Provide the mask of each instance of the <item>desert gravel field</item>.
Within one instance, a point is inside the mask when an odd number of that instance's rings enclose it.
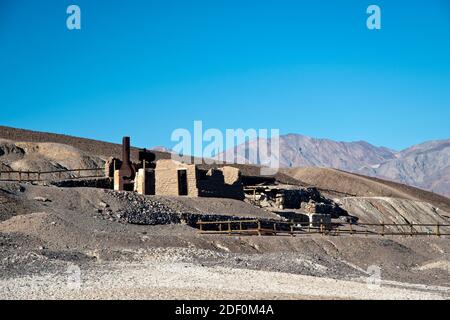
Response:
[[[214,266],[210,267],[194,263],[170,261],[174,249],[164,253],[159,251],[158,259],[151,258],[138,262],[99,263],[96,267],[79,267],[75,264],[68,262],[66,270],[62,269],[58,272],[39,275],[30,275],[0,280],[0,299],[6,299],[447,299],[450,295],[450,288],[446,287],[406,284],[393,281],[370,282],[369,278],[363,278],[353,281],[278,272]]]

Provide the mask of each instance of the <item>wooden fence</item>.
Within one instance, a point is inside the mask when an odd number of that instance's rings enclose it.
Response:
[[[9,171],[0,171],[0,181],[9,181],[28,182],[51,181],[65,180],[85,178],[95,178],[104,177],[104,168],[91,168],[87,169],[69,169],[46,171],[17,171],[13,170]]]
[[[274,221],[255,219],[249,219],[247,220],[209,221],[198,221],[199,233],[204,234],[252,235],[288,235],[292,236],[304,234],[341,235],[347,234],[352,235],[362,234],[368,236],[372,235],[387,236],[450,236],[450,224],[406,224],[384,223],[377,224],[373,223],[358,223],[354,224],[350,223],[314,223],[306,222],[298,223],[296,222]]]

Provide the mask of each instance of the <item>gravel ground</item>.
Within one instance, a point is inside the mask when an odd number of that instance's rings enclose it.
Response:
[[[438,299],[449,298],[450,288],[409,285],[393,282],[382,282],[378,285],[364,281],[351,281],[267,271],[220,267],[208,267],[191,263],[159,261],[148,260],[135,263],[114,262],[91,268],[80,268],[70,262],[65,270],[57,273],[0,280],[0,299],[227,299],[231,298],[260,299],[414,299]]]
[[[244,255],[193,248],[157,248],[129,251],[129,256],[121,255],[109,260],[93,260],[86,257],[65,256],[66,260],[53,256],[49,251],[39,258],[38,253],[31,256],[42,264],[39,269],[28,268],[28,273],[0,278],[0,299],[450,299],[450,287],[393,281],[388,278],[381,271],[379,280],[365,270],[346,274],[340,265],[334,270],[328,269],[327,265],[320,258],[316,261],[298,254],[295,260],[283,259],[279,256],[263,254]],[[291,269],[279,270],[273,262],[277,260],[282,261],[279,266],[292,264]],[[269,265],[257,265],[260,260],[265,260]],[[300,266],[300,273],[294,273],[295,265]],[[439,268],[446,267],[441,261]],[[425,268],[434,267],[427,264]]]

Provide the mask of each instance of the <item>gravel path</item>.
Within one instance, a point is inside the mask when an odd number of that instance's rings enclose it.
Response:
[[[425,299],[441,299],[449,296],[448,288],[429,288],[425,286],[417,287],[407,284],[411,288],[398,288],[399,283],[382,284],[378,287],[368,286],[365,282],[348,281],[276,272],[218,267],[206,267],[190,263],[153,261],[133,263],[108,263],[94,269],[80,269],[76,266],[68,264],[68,268],[64,273],[30,276],[0,280],[0,299],[149,299],[227,299],[231,298],[264,299]],[[419,291],[418,289],[426,290],[434,289],[434,291]]]

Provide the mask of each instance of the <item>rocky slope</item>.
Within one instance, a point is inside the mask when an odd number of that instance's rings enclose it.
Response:
[[[403,199],[430,203],[435,207],[450,213],[450,199],[441,195],[391,181],[365,176],[347,172],[329,168],[317,168],[309,167],[307,168],[298,168],[282,169],[283,173],[290,176],[306,185],[314,185],[323,193],[331,196],[340,198],[345,197],[385,197]]]
[[[120,144],[118,144],[102,141],[59,134],[43,132],[0,126],[0,139],[10,140],[20,142],[30,142],[39,143],[43,142],[48,143],[48,142],[68,145],[76,148],[88,155],[92,155],[105,158],[112,156],[115,157],[120,157],[122,148]],[[131,156],[134,161],[138,158],[138,149],[133,147],[131,149]],[[169,154],[162,152],[155,151],[157,158],[170,158]]]
[[[343,208],[359,218],[358,222],[363,223],[410,224],[448,224],[448,217],[449,213],[435,207],[428,203],[411,200],[383,197],[346,197],[339,201]],[[426,226],[422,227],[415,227],[421,232],[435,232],[436,228],[432,226]],[[405,226],[399,228],[403,228],[403,231],[408,231],[409,227]],[[446,232],[450,231],[448,227],[444,227]]]
[[[97,156],[89,155],[82,151],[74,147],[64,144],[59,143],[43,142],[39,143],[35,142],[17,142],[0,138],[0,163],[3,171],[15,170],[28,171],[47,171],[65,169],[82,169],[95,168],[103,166],[104,160]]]

